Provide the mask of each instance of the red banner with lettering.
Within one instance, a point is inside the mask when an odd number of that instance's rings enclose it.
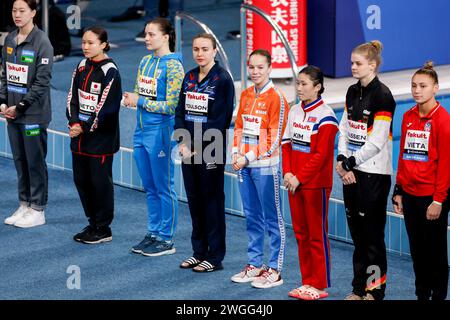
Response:
[[[245,3],[260,8],[270,16],[274,22],[278,24],[288,41],[296,59],[297,66],[301,67],[307,65],[307,22],[306,18],[307,14],[306,0],[244,0]],[[247,10],[246,22],[247,36],[247,57],[254,49],[266,49],[271,53],[272,59],[272,72],[271,77],[276,78],[289,78],[293,76],[290,65],[289,58],[279,36],[269,24],[260,16],[252,11]]]

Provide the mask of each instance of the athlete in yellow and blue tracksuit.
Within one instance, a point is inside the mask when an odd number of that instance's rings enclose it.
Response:
[[[139,95],[137,106],[137,124],[134,136],[134,156],[147,198],[148,218],[148,232],[146,237],[171,244],[169,250],[174,250],[172,240],[176,226],[178,210],[177,203],[177,197],[174,187],[174,165],[171,155],[171,150],[175,146],[175,142],[171,140],[173,131],[175,109],[178,103],[180,89],[184,75],[182,63],[182,57],[180,53],[172,53],[159,57],[152,53],[144,57],[139,66],[137,79],[134,92]],[[134,246],[131,251],[144,254],[143,249]]]

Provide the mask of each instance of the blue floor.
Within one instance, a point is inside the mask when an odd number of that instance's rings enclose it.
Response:
[[[224,270],[207,274],[196,274],[189,270],[182,270],[178,266],[183,259],[191,255],[190,238],[191,225],[187,204],[179,202],[179,222],[175,240],[177,252],[173,255],[153,258],[130,253],[130,247],[144,236],[146,227],[145,193],[121,187],[115,187],[115,218],[112,225],[113,241],[107,244],[95,245],[83,245],[72,240],[72,236],[86,225],[87,221],[84,216],[72,178],[71,172],[51,169],[49,173],[49,202],[46,211],[47,225],[24,230],[0,223],[0,242],[2,247],[0,257],[0,299],[76,299],[87,300],[96,299],[203,300],[207,299],[228,300],[290,300],[287,292],[300,284],[300,279],[296,244],[292,229],[287,229],[286,252],[283,275],[285,285],[265,290],[252,288],[249,284],[235,284],[230,281],[230,277],[241,269],[246,262],[246,251],[247,241],[244,218],[227,215],[227,254],[224,261]],[[414,300],[414,279],[410,257],[388,254],[388,283],[386,299]],[[351,288],[352,268],[351,259],[353,246],[341,242],[331,241],[332,273],[332,286],[329,290],[331,300],[344,298]],[[0,195],[2,206],[0,210],[1,222],[17,207],[16,185],[17,181],[12,160],[0,157]],[[67,271],[70,266],[78,266],[81,272],[81,289],[67,289],[67,282],[70,276]]]

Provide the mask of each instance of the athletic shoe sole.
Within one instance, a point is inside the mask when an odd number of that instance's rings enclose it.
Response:
[[[137,249],[131,248],[131,251],[134,253],[138,254],[142,254],[143,253],[142,249]]]
[[[238,278],[233,278],[232,276],[231,280],[236,283],[246,283],[254,281],[257,278],[255,277],[250,277],[244,278],[240,277]]]
[[[43,222],[39,222],[31,225],[22,225],[15,223],[14,226],[20,228],[29,228],[38,226],[43,225],[46,223],[45,220]]]
[[[162,251],[163,252],[152,253],[148,253],[142,252],[141,254],[145,256],[153,257],[165,255],[173,254],[177,251],[176,250],[175,248],[171,248],[173,249]]]
[[[4,224],[9,225],[13,225],[19,220],[15,220],[11,222],[12,221],[6,221],[5,219]]]
[[[100,243],[112,241],[112,236],[110,237],[108,237],[100,239],[96,241],[89,241],[83,240],[80,242],[87,244],[98,244]]]
[[[282,285],[284,282],[282,278],[281,280],[271,283],[267,284],[253,283],[253,281],[251,285],[256,288],[263,289],[271,288],[277,286]]]

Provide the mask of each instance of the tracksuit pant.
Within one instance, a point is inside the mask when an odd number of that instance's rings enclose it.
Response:
[[[226,250],[225,204],[224,183],[224,164],[186,164],[182,163],[182,169],[185,188],[192,221],[192,228],[191,240],[193,251],[193,256],[200,261],[206,260],[215,266],[220,265],[224,258]]]
[[[150,128],[143,130],[138,126],[134,136],[134,156],[146,195],[147,200],[148,218],[148,233],[162,240],[171,241],[174,235],[177,223],[178,207],[177,197],[174,184],[174,164],[171,156],[171,152],[176,143],[171,140],[174,120],[159,125],[155,125]]]
[[[94,228],[108,228],[112,222],[114,214],[114,193],[112,173],[113,156],[95,157],[88,156],[72,153],[72,161],[74,182],[78,192],[85,214],[88,219],[90,226]]]
[[[362,297],[366,292],[370,292],[376,300],[382,300],[385,294],[387,265],[386,252],[386,248],[384,240],[385,234],[387,199],[389,194],[391,183],[391,179],[390,175],[373,174],[355,170],[354,171],[357,183],[343,186],[344,199],[347,221],[355,249],[353,255],[353,265],[354,277],[352,283],[354,293]]]
[[[8,134],[14,162],[16,168],[18,180],[18,191],[19,201],[21,205],[29,206],[33,209],[40,211],[44,210],[48,200],[48,175],[46,162],[47,148],[47,125],[27,125],[8,122],[7,126]]]
[[[240,170],[238,174],[238,183],[243,205],[243,210],[246,217],[246,222],[248,237],[248,263],[257,267],[262,267],[263,261],[265,231],[267,231],[269,236],[269,259],[267,266],[281,272],[283,265],[285,245],[285,230],[284,221],[281,210],[280,183],[281,176],[279,165],[274,166],[250,168],[246,167]]]
[[[416,295],[419,300],[429,300],[430,296],[434,300],[445,300],[447,295],[448,281],[448,262],[447,239],[448,217],[449,208],[447,200],[443,204],[441,213],[438,219],[429,221],[426,217],[426,212],[428,207],[433,201],[432,196],[419,197],[406,193],[402,196],[404,218],[409,240],[410,250],[413,262],[413,267],[415,274]]]
[[[321,290],[330,286],[330,273],[331,267],[330,248],[328,236],[328,202],[332,188],[308,189],[299,188],[293,195],[289,192],[289,198],[293,228],[296,238],[298,246],[298,253],[303,285],[309,285]]]

